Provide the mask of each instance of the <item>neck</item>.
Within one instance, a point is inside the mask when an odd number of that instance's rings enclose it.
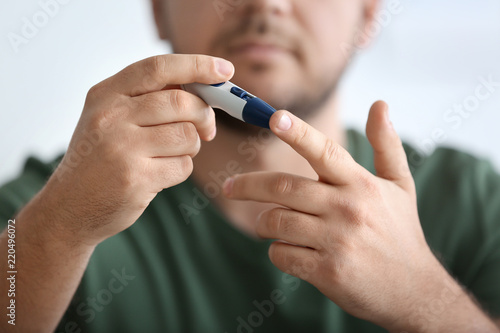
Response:
[[[278,139],[271,131],[263,129],[258,130],[252,134],[245,132],[240,133],[223,126],[219,126],[216,138],[211,142],[203,142],[199,154],[195,157],[192,178],[202,190],[209,183],[218,185],[220,190],[222,178],[238,173],[244,173],[258,171],[285,172],[317,180],[317,176],[306,160],[299,155],[285,143]],[[260,212],[276,205],[226,200],[221,193],[213,199],[213,203],[217,205],[233,224],[242,231],[250,235],[254,235],[253,223]],[[345,132],[339,121],[335,96],[331,97],[315,115],[306,120],[309,124],[343,146],[347,145]]]

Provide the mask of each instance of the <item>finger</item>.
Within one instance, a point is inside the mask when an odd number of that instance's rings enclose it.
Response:
[[[319,268],[318,259],[318,252],[313,249],[294,245],[277,241],[272,243],[269,249],[269,257],[271,261],[277,268],[286,273],[297,277],[304,280],[310,279],[315,275],[318,268]]]
[[[112,77],[103,82],[117,92],[129,96],[137,96],[150,92],[162,90],[165,86],[185,84],[196,82],[208,84],[213,84],[223,82],[229,80],[232,76],[234,72],[234,67],[229,61],[219,58],[203,55],[192,55],[168,54],[148,58],[135,63],[127,67]]]
[[[405,151],[401,141],[390,121],[388,113],[388,107],[386,103],[382,101],[377,101],[371,108],[366,127],[366,133],[374,151],[374,164],[377,176],[398,183],[401,187],[410,188],[413,186],[413,179],[410,172]]]
[[[136,138],[139,146],[138,150],[142,152],[148,157],[164,157],[188,155],[194,157],[199,151],[201,145],[199,136],[193,124],[189,122],[180,122],[178,123],[174,123],[156,126],[138,128]]]
[[[148,158],[148,172],[144,172],[144,182],[149,182],[154,192],[152,193],[157,193],[163,190],[184,182],[191,174],[193,170],[193,162],[190,156],[185,155],[183,156],[161,158]],[[149,204],[149,200],[146,204]]]
[[[337,143],[289,112],[287,111],[278,111],[271,117],[270,124],[271,130],[282,140],[288,144],[308,161],[323,182],[340,185],[349,184],[356,176],[356,172],[361,167],[355,162],[347,151]]]
[[[284,208],[276,208],[262,212],[257,221],[256,230],[257,234],[262,238],[283,240],[287,242],[316,249],[319,248],[318,238],[322,236],[322,222],[318,217],[311,215]]]
[[[215,114],[212,108],[198,97],[185,91],[176,89],[165,91],[155,92],[132,98],[131,102],[134,107],[134,112],[129,113],[131,122],[140,126],[151,126],[179,122],[192,122],[196,128],[201,138],[208,141],[212,139],[215,135]]]
[[[275,203],[299,211],[310,214],[319,215],[323,213],[329,206],[329,201],[332,196],[336,194],[337,190],[333,187],[311,179],[285,173],[265,172],[253,172],[244,174],[236,175],[227,179],[223,186],[224,193],[229,199],[244,200],[251,200],[261,202]]]

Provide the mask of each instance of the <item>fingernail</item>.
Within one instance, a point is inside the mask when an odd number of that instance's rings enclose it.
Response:
[[[287,114],[283,114],[281,117],[277,126],[281,131],[286,131],[290,129],[292,124],[292,122],[290,118]]]
[[[223,185],[223,191],[226,196],[228,196],[231,194],[234,182],[234,177],[230,177],[226,179]]]
[[[224,76],[227,76],[232,74],[233,72],[233,65],[229,62],[223,59],[216,59],[216,68],[219,73]]]

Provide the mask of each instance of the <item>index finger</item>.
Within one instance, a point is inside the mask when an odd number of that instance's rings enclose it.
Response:
[[[360,167],[343,147],[299,118],[287,111],[280,110],[274,113],[270,120],[270,128],[279,138],[288,144],[298,153],[306,159],[318,175],[320,181],[337,185],[343,185],[351,183],[357,176],[357,171]]]
[[[230,62],[224,59],[205,55],[166,54],[148,58],[135,63],[127,67],[115,75],[106,80],[113,90],[121,94],[129,96],[139,96],[150,92],[159,91],[168,86],[186,84],[195,82],[207,84],[214,84],[227,81],[233,76],[234,68]]]

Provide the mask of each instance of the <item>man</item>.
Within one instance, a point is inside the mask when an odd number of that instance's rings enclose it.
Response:
[[[500,178],[487,163],[451,149],[441,149],[408,165],[407,156],[415,156],[413,148],[402,144],[390,122],[385,102],[375,102],[368,116],[367,135],[369,142],[357,132],[343,130],[336,108],[336,86],[348,61],[340,45],[352,44],[355,36],[370,26],[379,4],[378,0],[326,1],[270,0],[217,2],[198,0],[154,0],[153,6],[160,37],[170,41],[176,54],[153,57],[134,64],[90,89],[81,117],[64,159],[47,165],[30,158],[21,177],[1,188],[1,221],[15,217],[16,266],[15,305],[18,316],[13,326],[2,320],[2,330],[25,332],[182,332],[332,332],[340,331],[447,332],[496,332],[500,310]],[[218,112],[217,128],[213,110],[200,99],[179,89],[179,85],[192,82],[215,84],[229,79],[280,109],[270,120],[271,132],[247,125]],[[5,230],[1,239],[3,252],[9,247],[9,231]],[[6,260],[2,260],[2,271],[9,271]],[[2,290],[10,289],[3,279]]]

